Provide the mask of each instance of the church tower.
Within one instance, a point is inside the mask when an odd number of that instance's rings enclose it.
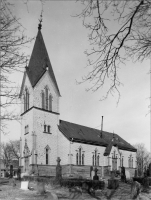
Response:
[[[59,113],[59,100],[60,94],[58,86],[47,51],[43,38],[41,31],[41,20],[40,22],[33,50],[30,59],[29,64],[30,65],[26,66],[23,79],[20,93],[21,105],[21,119],[22,117],[21,131],[20,150],[21,154],[20,165],[22,172],[27,172],[31,170],[35,164],[42,165],[55,165],[58,154],[57,150],[58,140],[57,141],[58,135]]]

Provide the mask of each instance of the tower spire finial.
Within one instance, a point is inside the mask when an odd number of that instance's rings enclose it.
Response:
[[[38,26],[38,30],[41,30],[42,26],[41,22],[42,24],[42,11],[41,13]]]

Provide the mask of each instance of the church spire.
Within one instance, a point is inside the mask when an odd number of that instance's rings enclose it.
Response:
[[[40,79],[47,70],[48,72],[50,77],[55,86],[57,91],[60,97],[60,94],[56,79],[54,74],[52,66],[49,58],[45,44],[43,39],[42,32],[40,31],[42,27],[42,14],[42,12],[40,16],[41,18],[41,19],[39,19],[38,31],[37,35],[33,49],[32,53],[30,58],[28,67],[26,68],[26,72],[28,76],[32,86],[35,87],[35,86]]]
[[[42,11],[41,13],[38,26],[38,30],[41,30],[42,26]]]

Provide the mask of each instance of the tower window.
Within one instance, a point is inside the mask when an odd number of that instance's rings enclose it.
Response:
[[[45,96],[43,90],[42,92],[42,109],[45,109],[45,102],[44,104],[45,100]]]
[[[25,89],[24,102],[24,112],[28,110],[29,108],[29,92],[27,88]]]
[[[52,134],[51,133],[51,126],[50,125],[46,125],[44,121],[44,133]]]
[[[28,134],[29,132],[29,126],[27,124],[25,127],[25,134],[24,135]]]
[[[44,124],[44,132],[48,132],[46,130],[47,125],[46,127],[46,124]]]
[[[50,126],[48,124],[48,133],[50,133]]]
[[[45,99],[46,103],[46,110],[48,110],[48,87],[46,87],[45,89],[46,97],[46,101]]]
[[[52,97],[53,96],[49,95],[49,111],[52,111]]]

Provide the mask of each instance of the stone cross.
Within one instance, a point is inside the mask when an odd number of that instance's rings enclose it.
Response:
[[[62,168],[60,164],[61,159],[60,158],[59,156],[56,161],[57,161],[56,172],[56,181],[59,182],[61,181],[62,177]]]
[[[60,161],[61,161],[60,157],[57,157],[57,161],[56,159],[57,163],[57,165],[60,166]]]

